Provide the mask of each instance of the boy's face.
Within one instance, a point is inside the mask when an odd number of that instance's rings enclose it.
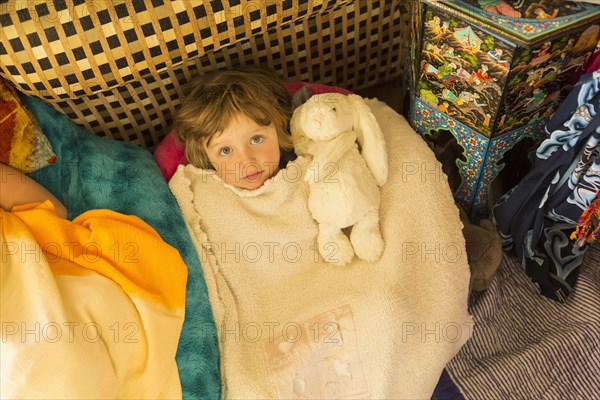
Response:
[[[259,125],[249,117],[241,113],[236,115],[222,132],[216,134],[206,143],[205,148],[209,160],[223,181],[233,186],[246,189],[256,189],[260,187],[277,172],[280,159],[280,149],[276,129],[273,124],[266,126]]]

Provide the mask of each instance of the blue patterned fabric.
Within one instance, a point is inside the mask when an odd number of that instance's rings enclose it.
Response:
[[[546,138],[537,150],[534,168],[519,184],[503,196],[493,210],[494,221],[501,232],[504,250],[513,250],[521,260],[522,266],[533,281],[539,284],[542,294],[563,303],[573,290],[587,245],[580,247],[569,239],[582,213],[591,203],[600,189],[600,82],[600,70],[582,76],[569,95],[546,124]]]

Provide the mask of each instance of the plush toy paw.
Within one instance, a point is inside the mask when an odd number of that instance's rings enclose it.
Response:
[[[361,259],[368,262],[374,262],[378,260],[381,256],[383,252],[384,246],[384,242],[379,232],[370,232],[360,236],[360,239],[356,239],[352,242],[354,250],[357,256]],[[356,238],[356,235],[353,237]],[[351,239],[353,238],[351,235]]]
[[[318,238],[319,253],[325,262],[341,266],[348,264],[352,259],[354,255],[354,250],[348,238],[341,230],[336,233],[331,235],[324,235],[320,232]]]
[[[357,256],[361,259],[368,262],[376,262],[381,256],[384,249],[384,242],[379,227],[378,215],[374,212],[370,212],[367,216],[355,224],[350,235],[350,240]]]

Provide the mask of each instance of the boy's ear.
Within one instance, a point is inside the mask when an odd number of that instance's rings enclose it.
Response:
[[[312,95],[311,91],[310,90],[309,85],[305,85],[300,89],[296,91],[292,97],[291,103],[292,105],[292,112],[297,108],[306,102]]]

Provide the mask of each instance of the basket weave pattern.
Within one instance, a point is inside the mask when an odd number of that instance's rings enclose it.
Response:
[[[406,75],[407,69],[404,60],[409,49],[410,15],[407,0],[328,0],[291,1],[257,0],[212,2],[196,0],[111,1],[105,0],[76,0],[37,2],[12,1],[0,4],[0,75],[13,83],[24,93],[42,98],[76,122],[99,135],[132,142],[152,150],[170,129],[183,84],[196,74],[246,64],[266,65],[278,72],[283,79],[319,82],[357,90]]]

